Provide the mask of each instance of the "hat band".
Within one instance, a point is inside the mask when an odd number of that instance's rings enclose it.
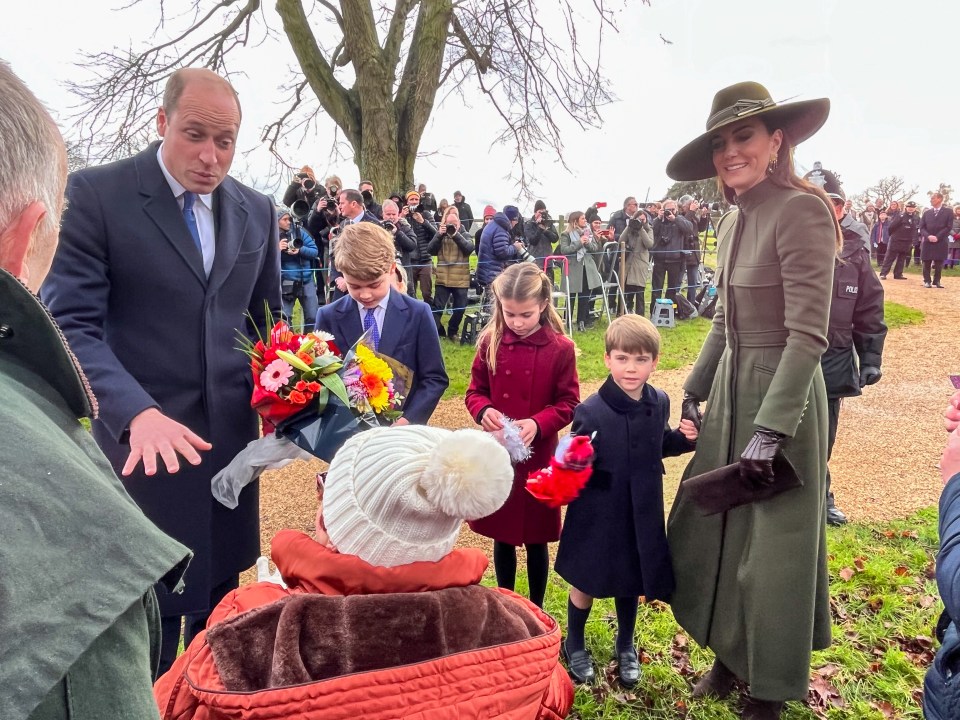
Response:
[[[770,98],[758,100],[741,99],[732,105],[721,110],[709,117],[707,123],[707,130],[709,131],[722,124],[730,120],[752,113],[776,106],[776,103]]]

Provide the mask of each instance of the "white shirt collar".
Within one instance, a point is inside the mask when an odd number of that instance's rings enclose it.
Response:
[[[351,224],[355,224],[361,222],[362,218],[364,217],[365,211],[366,210],[361,210],[359,214],[355,217],[351,219]]]
[[[382,300],[372,309],[375,311],[375,315],[379,314],[380,309],[384,312],[387,310],[389,302],[390,294],[393,290],[392,286]],[[368,308],[364,307],[359,301],[355,301],[356,304],[362,316],[365,315]]]
[[[170,188],[176,198],[180,199],[186,189],[168,170],[165,166],[162,155],[163,142],[158,148],[157,157],[160,168],[167,181]],[[198,194],[198,197],[205,207],[212,211],[212,194]]]

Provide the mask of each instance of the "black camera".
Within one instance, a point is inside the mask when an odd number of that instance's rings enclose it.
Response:
[[[301,235],[298,233],[292,236],[291,236],[288,242],[289,247],[297,250],[303,247],[304,243]]]
[[[445,227],[446,227],[446,231],[448,235],[452,235],[451,236],[455,234],[457,229],[455,225],[447,223]]]
[[[552,218],[546,209],[541,212],[540,221],[538,221],[542,224],[547,224],[552,222]]]
[[[297,199],[291,206],[291,214],[297,222],[301,221],[306,218],[310,211],[310,203],[304,199]]]
[[[373,201],[373,193],[369,190],[363,190],[361,194],[365,202],[369,203]]]
[[[392,222],[388,221],[383,221],[382,225],[384,229],[388,230],[386,231],[392,232],[396,229],[396,225]]]
[[[308,193],[312,192],[316,187],[316,182],[308,176],[303,176],[300,183],[304,191]]]

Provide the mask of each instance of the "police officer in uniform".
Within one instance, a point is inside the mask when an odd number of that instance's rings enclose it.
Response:
[[[864,245],[859,228],[843,223],[845,195],[835,175],[817,166],[818,177],[809,172],[805,179],[819,183],[833,203],[837,219],[841,224],[843,247],[835,263],[834,284],[828,331],[828,348],[821,357],[821,364],[828,397],[829,436],[828,441],[828,460],[834,447],[842,398],[861,395],[863,387],[876,383],[881,377],[881,357],[887,328],[884,322],[884,290],[872,266],[869,251]],[[847,522],[846,516],[836,505],[830,487],[830,473],[827,469],[827,522],[831,525],[841,525]]]

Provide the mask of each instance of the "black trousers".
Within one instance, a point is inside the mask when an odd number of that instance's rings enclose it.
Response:
[[[683,260],[672,262],[655,262],[652,271],[650,314],[652,318],[656,301],[662,296],[664,282],[666,278],[665,296],[674,302],[676,295],[680,288],[683,274],[685,269]]]
[[[593,299],[596,291],[588,290],[589,291],[570,296],[576,299],[576,318],[578,323],[582,322],[586,324],[590,319],[589,314],[593,304]]]
[[[831,457],[836,438],[838,425],[839,414],[841,406],[842,398],[828,398],[828,462]],[[826,476],[826,497],[828,507],[833,507],[835,504],[833,492],[831,490],[831,477],[828,465]]]
[[[645,286],[640,286],[627,284],[624,289],[625,303],[625,312],[645,315]]]
[[[434,291],[434,316],[439,334],[443,334],[442,317],[447,306],[452,299],[452,313],[448,324],[447,337],[456,338],[466,308],[468,288],[454,288],[443,285],[437,284]]]
[[[910,255],[910,251],[895,251],[888,248],[885,254],[881,268],[881,275],[887,275],[893,266],[893,273],[895,278],[903,276],[904,265],[909,263]]]
[[[932,282],[935,284],[940,284],[943,265],[943,261],[924,260],[922,263],[922,269],[923,279],[925,283],[931,283],[931,266],[933,266],[933,277]]]
[[[206,627],[206,623],[213,608],[230,592],[239,587],[239,574],[229,579],[211,590],[209,608],[206,612],[182,616],[161,617],[161,637],[160,658],[158,668],[158,677],[167,672],[177,658],[181,633],[181,619],[183,623],[183,644],[185,650],[195,636]]]

